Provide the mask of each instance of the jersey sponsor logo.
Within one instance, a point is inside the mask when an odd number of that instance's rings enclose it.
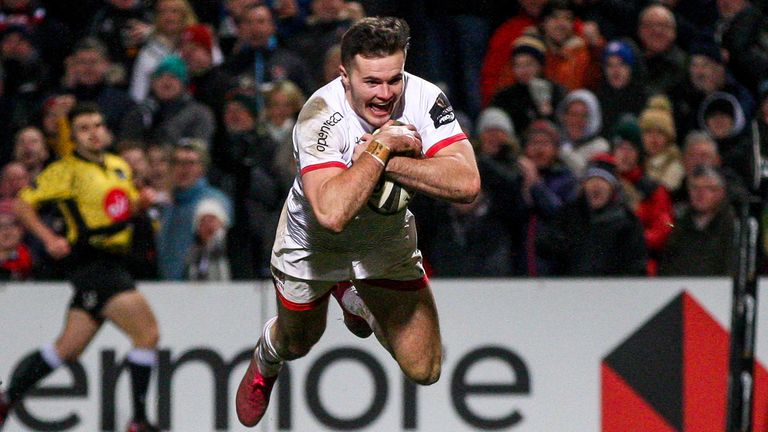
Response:
[[[128,196],[124,190],[120,189],[113,189],[108,192],[104,200],[104,211],[113,222],[118,222],[127,220],[130,216],[130,202]]]
[[[443,125],[453,122],[455,119],[455,115],[453,109],[445,95],[441,93],[438,96],[435,102],[429,112],[430,116],[433,121],[434,127],[438,128]]]
[[[341,121],[345,117],[339,112],[334,112],[327,120],[323,122],[318,133],[317,141],[316,146],[317,151],[324,152],[327,146],[327,139],[330,134],[330,129]]]

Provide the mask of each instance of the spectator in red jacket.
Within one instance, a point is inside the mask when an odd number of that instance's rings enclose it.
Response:
[[[23,242],[24,230],[17,220],[12,208],[12,199],[0,200],[0,280],[24,280],[30,278],[32,271],[32,258],[29,249]]]
[[[643,233],[648,254],[647,273],[652,276],[657,273],[659,259],[672,228],[673,214],[673,206],[669,192],[658,182],[645,175],[642,164],[643,158],[643,152],[641,132],[636,120],[632,117],[626,117],[617,124],[612,134],[613,155],[616,161],[616,170],[620,179],[625,200],[640,221],[643,227]]]
[[[523,34],[527,28],[537,25],[541,11],[547,0],[519,0],[520,11],[497,28],[490,38],[481,70],[480,81],[480,87],[483,105],[488,104],[493,96],[497,91],[514,83],[515,79],[510,59],[512,54],[514,41]]]

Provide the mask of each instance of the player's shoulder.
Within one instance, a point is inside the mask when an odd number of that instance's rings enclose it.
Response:
[[[68,154],[47,164],[41,173],[52,175],[61,175],[69,171],[73,171],[73,172],[78,170],[78,161],[76,157],[72,154]]]
[[[342,128],[342,124],[349,115],[346,108],[345,95],[343,87],[339,79],[337,79],[316,91],[307,101],[302,108],[297,118],[296,129],[300,137],[315,139],[318,135],[322,141],[323,140],[333,135],[336,130]]]
[[[315,119],[327,118],[329,114],[336,112],[341,113],[344,109],[345,93],[339,77],[315,91],[308,99],[302,108],[297,119],[298,124]]]
[[[122,157],[112,153],[104,153],[104,161],[105,165],[109,166],[118,167],[125,167],[129,166],[126,160]]]
[[[106,153],[104,162],[107,168],[115,171],[119,174],[121,173],[130,174],[131,172],[130,164],[126,160],[120,156],[110,153]]]
[[[427,80],[411,74],[405,73],[406,83],[404,99],[404,111],[403,115],[408,118],[422,118],[427,122],[433,124],[435,128],[445,125],[453,121],[455,118],[451,104],[439,86]]]
[[[405,87],[405,92],[406,96],[417,97],[428,99],[435,97],[443,93],[439,86],[425,79],[410,73],[406,72],[404,73]]]

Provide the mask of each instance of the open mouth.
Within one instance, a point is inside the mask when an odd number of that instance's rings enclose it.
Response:
[[[389,115],[392,105],[392,101],[384,103],[369,103],[368,106],[369,110],[376,116],[382,116]]]

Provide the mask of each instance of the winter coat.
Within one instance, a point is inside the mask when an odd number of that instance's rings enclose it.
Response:
[[[711,221],[704,228],[698,228],[694,222],[694,211],[688,207],[677,220],[665,247],[664,254],[660,262],[659,275],[666,276],[725,276],[730,274],[733,267],[733,248],[732,243],[734,228],[735,216],[729,204],[725,203]]]
[[[551,259],[557,263],[557,274],[567,276],[597,276],[644,275],[646,271],[646,250],[644,242],[642,226],[636,216],[621,201],[614,201],[602,209],[594,211],[589,208],[584,195],[563,206],[553,222],[542,230],[536,242],[537,249],[542,257]]]

